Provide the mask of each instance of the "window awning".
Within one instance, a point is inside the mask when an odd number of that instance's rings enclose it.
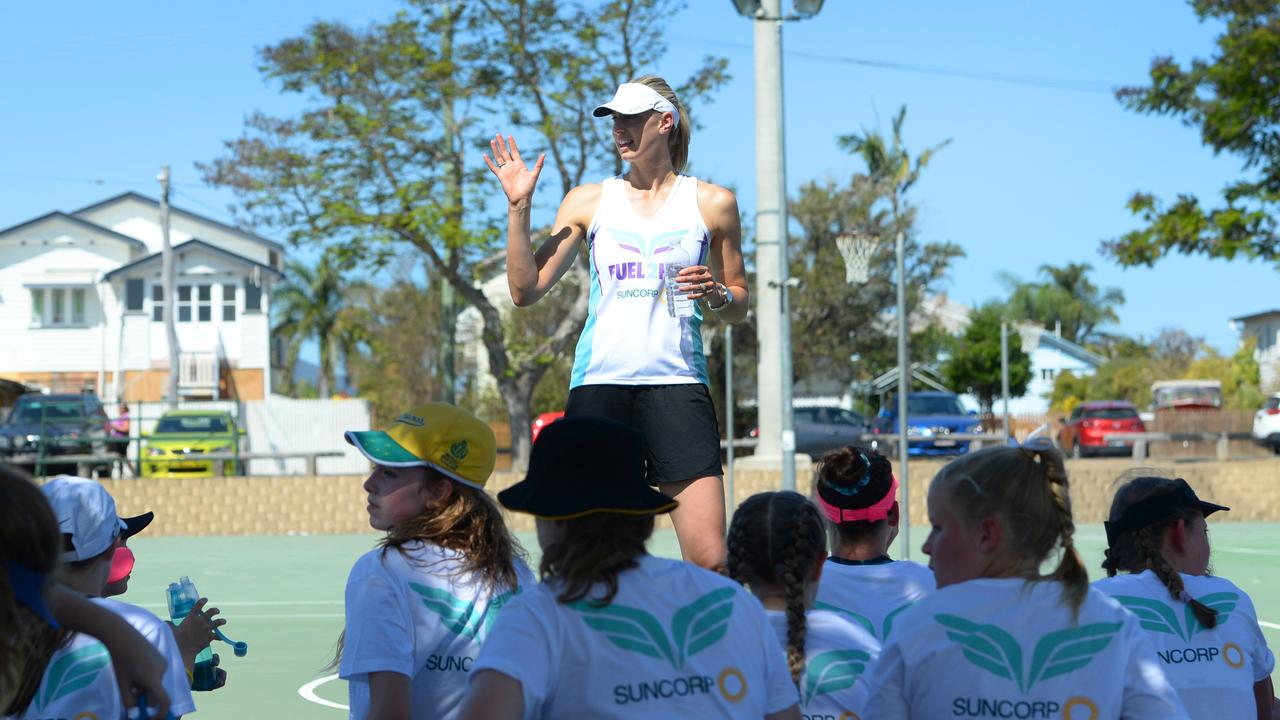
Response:
[[[41,287],[92,286],[96,284],[97,272],[92,270],[55,270],[42,273],[27,274],[23,276],[23,285],[29,287]]]

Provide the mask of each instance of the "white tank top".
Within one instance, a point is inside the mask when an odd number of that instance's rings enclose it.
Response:
[[[587,234],[591,288],[587,320],[576,349],[570,388],[593,384],[651,385],[708,383],[701,331],[702,309],[696,302],[692,317],[674,318],[668,314],[664,292],[664,263],[704,265],[709,251],[710,234],[698,209],[696,177],[679,174],[665,204],[652,218],[643,218],[632,208],[621,176],[604,180],[599,203]]]

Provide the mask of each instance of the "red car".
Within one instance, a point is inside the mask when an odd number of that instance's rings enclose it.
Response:
[[[549,412],[538,415],[531,425],[531,442],[536,441],[538,435],[543,428],[548,425],[564,416],[564,411],[558,411],[556,412]]]
[[[1073,411],[1069,420],[1065,422],[1058,432],[1059,446],[1074,458],[1111,453],[1128,454],[1132,452],[1133,440],[1109,439],[1110,434],[1122,432],[1145,432],[1145,427],[1134,405],[1124,401],[1090,401],[1079,404]]]

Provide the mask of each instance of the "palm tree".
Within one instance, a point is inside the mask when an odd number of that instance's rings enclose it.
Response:
[[[314,340],[318,343],[320,366],[318,393],[321,398],[329,397],[335,384],[335,367],[339,364],[347,368],[347,360],[364,340],[364,334],[346,304],[351,285],[344,280],[338,259],[331,252],[325,252],[317,264],[310,266],[295,260],[287,261],[285,268],[285,280],[274,290],[272,307],[277,317],[272,332],[288,339],[285,366],[291,385],[299,353],[304,342]]]
[[[1092,268],[1088,263],[1069,263],[1061,268],[1043,264],[1038,270],[1046,281],[1038,283],[1022,283],[1012,276],[1004,274],[1003,279],[1012,291],[1008,304],[1011,317],[1036,321],[1046,327],[1054,327],[1061,322],[1061,336],[1070,341],[1079,343],[1091,339],[1100,324],[1119,322],[1115,307],[1124,304],[1124,292],[1117,288],[1100,289],[1087,277]]]

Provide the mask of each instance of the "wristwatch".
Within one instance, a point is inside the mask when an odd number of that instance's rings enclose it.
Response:
[[[722,311],[733,303],[733,295],[731,289],[723,284],[717,283],[717,286],[724,296],[724,302],[718,305],[712,305],[708,302],[707,307],[714,312],[720,312]]]

